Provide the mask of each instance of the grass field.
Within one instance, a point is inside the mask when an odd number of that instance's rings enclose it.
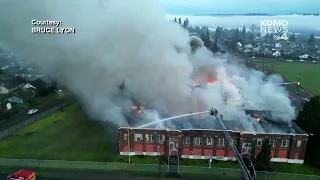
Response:
[[[128,162],[128,156],[120,156],[118,152],[118,145],[117,128],[113,125],[109,123],[101,123],[101,121],[96,121],[90,120],[87,116],[81,109],[79,105],[73,105],[66,107],[64,112],[58,112],[53,115],[42,120],[7,138],[0,141],[0,158],[11,158],[38,159],[61,160],[92,161],[107,161]],[[284,163],[276,164],[275,163],[277,171],[281,172],[305,174],[313,174],[320,175],[320,170],[309,168],[303,165],[292,165]],[[158,163],[157,157],[134,156],[130,158],[133,163],[154,164]],[[199,166],[208,167],[208,160],[199,160],[183,159],[180,165]],[[238,168],[237,163],[233,162],[214,161],[211,167],[230,168]]]
[[[36,123],[28,127],[7,139],[0,140],[0,157],[17,158],[53,159],[76,160],[107,161],[112,161],[116,160],[114,155],[117,151],[117,146],[111,146],[107,143],[107,139],[118,141],[116,137],[110,138],[107,133],[105,133],[104,128],[100,122],[88,120],[87,116],[81,111],[79,106],[73,105],[66,108],[64,112],[59,112]]]
[[[312,92],[314,94],[320,94],[320,78],[318,78],[320,75],[320,64],[310,63],[291,62],[287,62],[276,60],[266,60],[264,59],[260,60],[258,59],[254,61],[260,66],[260,67],[265,66],[273,69],[280,74],[285,78],[290,81],[297,81],[298,77],[296,76],[301,76],[301,84],[306,88]]]

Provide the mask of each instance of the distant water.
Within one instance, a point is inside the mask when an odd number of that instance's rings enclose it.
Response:
[[[238,15],[232,16],[192,16],[167,15],[168,20],[169,19],[174,19],[174,17],[181,18],[183,19],[188,18],[190,22],[190,25],[207,26],[210,28],[214,29],[219,26],[221,26],[227,28],[242,28],[245,24],[247,27],[253,24],[260,26],[260,20],[287,20],[289,24],[288,28],[292,30],[297,29],[311,29],[320,31],[320,16],[312,16],[294,15],[290,15],[268,16],[236,16]]]

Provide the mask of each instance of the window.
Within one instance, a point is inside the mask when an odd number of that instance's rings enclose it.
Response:
[[[217,145],[218,146],[225,146],[225,139],[223,138],[218,138]]]
[[[258,147],[262,146],[263,140],[262,138],[258,138],[256,142],[256,146],[258,146]]]
[[[124,134],[123,137],[124,140],[128,140],[128,134]]]
[[[157,136],[157,141],[161,143],[163,143],[165,140],[165,135],[159,134]]]
[[[193,144],[196,145],[202,145],[202,137],[194,137],[193,140]]]
[[[210,146],[214,143],[212,143],[212,138],[206,138],[206,142],[205,145]]]
[[[154,135],[152,134],[145,134],[145,141],[148,142],[153,142],[154,140]]]
[[[298,140],[297,143],[296,147],[301,147],[301,140]]]
[[[186,145],[190,145],[190,137],[185,137],[183,141],[183,144]]]
[[[289,140],[286,140],[282,139],[281,141],[281,145],[279,146],[284,147],[288,147],[289,145]]]
[[[270,138],[269,143],[271,146],[271,147],[275,147],[276,145],[276,139],[271,139]]]
[[[143,139],[142,138],[142,134],[134,134],[134,140],[137,141],[142,141]]]

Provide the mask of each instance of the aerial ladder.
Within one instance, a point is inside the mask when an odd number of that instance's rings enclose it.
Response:
[[[223,122],[219,116],[218,110],[212,108],[209,112],[211,114],[209,115],[215,116],[216,119],[219,123],[226,138],[228,143],[233,151],[237,161],[240,167],[241,172],[242,172],[245,179],[248,180],[254,180],[255,177],[252,177],[251,174],[243,160],[238,150],[235,146],[231,137]],[[252,173],[255,174],[255,173],[256,172]]]

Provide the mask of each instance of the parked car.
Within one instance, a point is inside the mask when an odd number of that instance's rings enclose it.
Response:
[[[38,112],[38,109],[32,109],[28,111],[29,116],[30,115],[34,114]]]

